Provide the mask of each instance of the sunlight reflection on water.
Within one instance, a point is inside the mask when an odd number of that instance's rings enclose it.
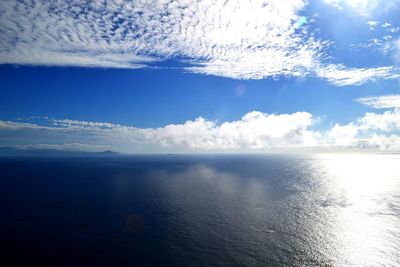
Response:
[[[360,266],[399,265],[399,243],[400,239],[399,230],[399,223],[400,191],[400,157],[393,155],[346,155],[334,156],[322,156],[323,168],[327,169],[328,174],[327,189],[333,195],[339,196],[346,204],[341,208],[337,208],[333,214],[336,218],[336,222],[332,230],[336,239],[335,243],[341,256],[343,263]]]

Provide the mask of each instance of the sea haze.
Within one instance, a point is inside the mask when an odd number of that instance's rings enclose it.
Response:
[[[292,266],[327,265],[340,266],[400,266],[400,155],[372,154],[272,155],[196,155],[122,156],[117,155],[70,157],[0,157],[0,164],[0,231],[5,259],[13,263],[8,266],[25,264],[43,266],[261,266],[271,265]]]

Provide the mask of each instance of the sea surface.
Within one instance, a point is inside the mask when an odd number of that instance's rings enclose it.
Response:
[[[376,154],[326,154],[284,155],[271,154],[267,155],[190,155],[82,157],[0,157],[0,231],[2,262],[10,262],[6,266],[105,266],[400,266],[400,155]]]

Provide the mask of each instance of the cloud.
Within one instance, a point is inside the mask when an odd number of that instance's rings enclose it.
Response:
[[[326,132],[321,140],[322,145],[323,144],[340,146],[349,148],[366,149],[375,149],[389,151],[400,151],[400,109],[393,109],[380,114],[374,113],[367,113],[363,116],[345,125],[336,124]]]
[[[273,149],[279,147],[294,147],[308,145],[312,145],[314,141],[314,132],[308,128],[315,122],[311,114],[306,112],[299,112],[291,114],[269,114],[253,111],[243,116],[240,120],[218,124],[214,121],[199,118],[180,124],[172,124],[157,128],[139,128],[109,123],[80,121],[65,119],[66,120],[46,119],[43,124],[50,124],[47,126],[17,122],[8,122],[0,121],[0,138],[3,144],[14,144],[23,145],[46,144],[53,145],[77,143],[104,147],[105,143],[115,149],[127,152],[154,151],[169,149],[173,151],[197,151],[237,150],[241,151]]]
[[[309,32],[306,17],[298,15],[307,5],[305,0],[283,1],[264,0],[256,1],[205,1],[183,0],[176,1],[160,0],[139,0],[134,2],[118,0],[103,1],[71,0],[73,1],[5,0],[0,3],[0,22],[2,26],[0,32],[0,64],[8,64],[124,68],[132,69],[157,66],[158,62],[169,59],[186,63],[185,71],[241,79],[260,79],[268,77],[316,75],[338,84],[322,69],[326,66],[320,62],[326,57],[325,51],[330,42],[316,39]],[[357,72],[367,72],[373,75],[375,70],[361,69]],[[346,83],[350,85],[353,79],[346,79]],[[347,70],[341,64],[342,73]],[[362,80],[355,80],[358,85]],[[356,72],[353,68],[348,72]]]
[[[340,10],[347,10],[351,11],[360,16],[368,18],[369,17],[374,17],[383,16],[387,13],[399,8],[399,0],[387,0],[383,1],[379,0],[323,0],[327,5],[331,6]]]
[[[300,71],[304,66],[303,62],[311,62],[318,50],[318,42],[310,39],[307,44],[303,41],[304,33],[295,30],[295,25],[299,18],[297,14],[306,5],[303,0],[285,2],[269,1],[244,2],[240,1],[153,1],[141,0],[133,2],[123,1],[86,1],[82,0],[64,1],[19,1],[5,0],[0,4],[2,29],[0,35],[2,42],[0,46],[0,62],[16,64],[63,65],[133,68],[144,67],[146,63],[175,56],[197,63],[195,67],[187,69],[198,72],[243,78],[254,78],[280,74],[289,74]],[[222,67],[226,68],[233,65],[234,71],[227,73],[218,73],[215,68]]]
[[[92,152],[99,151],[105,151],[111,147],[104,145],[96,145],[86,144],[74,143],[52,144],[43,144],[37,143],[39,144],[19,145],[15,145],[14,148],[19,149],[26,150],[34,149],[41,150],[48,150],[46,149],[55,150],[77,151],[87,151],[89,152],[94,151]]]
[[[20,122],[0,121],[0,140],[3,145],[26,147],[60,147],[98,151],[107,149],[130,153],[142,153],[227,151],[236,152],[290,150],[302,150],[306,149],[330,151],[334,149],[371,149],[396,151],[400,150],[400,109],[396,108],[382,113],[369,113],[346,124],[336,124],[324,131],[318,131],[313,128],[320,119],[307,112],[298,112],[290,114],[269,114],[253,111],[246,114],[239,120],[219,123],[199,117],[180,124],[171,124],[157,128],[140,128],[104,122],[91,122],[66,119],[62,120],[49,118],[38,124]]]
[[[0,121],[0,130],[9,130],[28,129],[38,129],[42,128],[42,127],[36,124],[21,122],[4,121]]]
[[[334,7],[341,10],[347,8],[349,8],[358,14],[362,16],[370,16],[373,11],[379,6],[379,0],[328,0],[324,0],[325,3]]]
[[[104,129],[109,129],[117,127],[121,127],[121,125],[104,122],[98,122],[82,121],[66,119],[61,120],[57,119],[49,119],[49,121],[51,121],[53,125],[59,126],[71,129],[75,128],[78,129],[99,129],[97,128]]]
[[[377,96],[365,97],[357,99],[357,101],[363,104],[377,109],[388,108],[400,108],[400,95],[385,95],[381,96]]]
[[[377,29],[378,33],[374,37],[367,40],[363,42],[352,44],[349,46],[367,49],[369,50],[366,52],[374,52],[376,51],[386,56],[389,55],[396,64],[395,65],[399,66],[400,58],[399,54],[400,41],[396,33],[400,31],[400,27],[396,27],[391,24],[386,22],[382,23],[375,21],[368,21],[367,24],[369,24],[371,30]],[[380,28],[375,27],[380,24]]]
[[[317,69],[318,76],[325,78],[334,85],[339,86],[360,85],[365,83],[369,81],[374,81],[378,79],[393,79],[400,78],[400,70],[395,68],[391,66],[387,67],[365,68],[347,68],[342,65],[329,64]]]
[[[279,114],[281,115],[268,114],[254,111],[244,115],[240,121],[225,122],[218,126],[215,122],[205,120],[201,118],[194,121],[189,121],[181,125],[170,125],[156,130],[156,137],[162,144],[184,146],[197,149],[266,149],[274,147],[297,146],[301,146],[313,140],[312,139],[313,132],[307,129],[312,123],[311,113],[303,112],[299,112],[291,114]]]
[[[357,120],[358,124],[358,128],[362,131],[369,131],[371,130],[385,132],[398,132],[400,129],[400,109],[396,109],[387,111],[381,114],[371,113],[367,113],[361,118]]]
[[[368,21],[367,23],[369,26],[370,30],[374,30],[375,28],[379,23],[378,21]]]
[[[393,57],[395,62],[399,67],[400,63],[400,37],[395,41],[393,42],[394,52]]]

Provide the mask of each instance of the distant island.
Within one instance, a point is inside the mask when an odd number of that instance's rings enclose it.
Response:
[[[63,150],[59,149],[39,148],[30,147],[26,148],[6,147],[0,147],[0,156],[4,157],[5,156],[111,156],[122,155],[119,153],[114,151],[108,150],[96,152],[92,152],[75,150]]]

